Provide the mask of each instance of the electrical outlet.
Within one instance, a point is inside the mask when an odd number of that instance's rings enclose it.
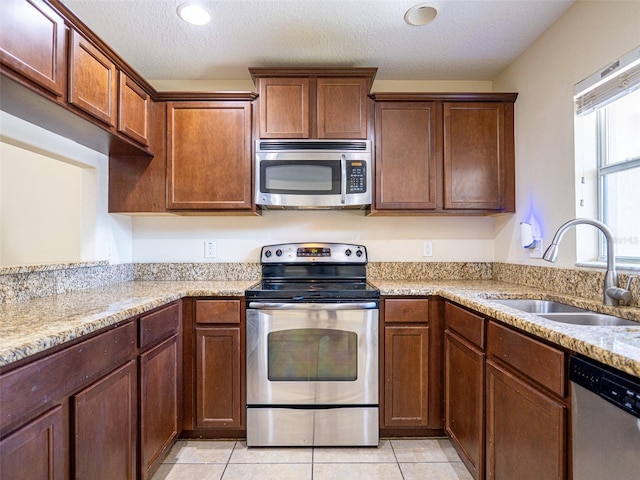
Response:
[[[432,242],[430,241],[424,241],[423,246],[423,256],[426,257],[431,257],[433,254],[433,249]]]
[[[532,247],[529,248],[529,258],[537,259],[541,259],[543,254],[543,243],[542,239],[534,239],[534,243]]]
[[[204,242],[204,257],[207,258],[215,258],[216,256],[216,242],[214,241],[209,240]]]

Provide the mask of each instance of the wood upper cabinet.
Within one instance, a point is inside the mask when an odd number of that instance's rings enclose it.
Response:
[[[225,101],[215,101],[203,102],[169,102],[167,106],[167,208],[177,210],[193,210],[252,211],[251,127],[251,102]]]
[[[428,210],[437,208],[437,168],[438,156],[437,114],[435,102],[386,102],[375,104],[375,209],[380,210]]]
[[[77,31],[72,29],[70,43],[69,102],[90,115],[110,126],[115,126],[117,111],[117,68],[111,59]]]
[[[149,146],[149,132],[150,98],[149,94],[123,72],[121,70],[118,74],[119,78],[118,101],[118,131],[126,135],[137,142],[145,146]]]
[[[375,101],[376,188],[375,201],[370,210],[372,214],[448,214],[461,213],[478,214],[515,212],[515,175],[513,107],[517,94],[425,94],[381,93],[370,95]]]
[[[317,136],[321,139],[366,139],[368,134],[367,111],[368,95],[371,84],[370,78],[317,78]]]
[[[258,106],[258,133],[260,138],[333,139],[368,139],[368,130],[369,102],[368,95],[377,69],[280,69],[250,68],[251,74],[255,81],[259,93]]]
[[[66,83],[66,50],[67,28],[62,17],[44,2],[40,0],[3,0],[0,18],[0,58],[3,68],[7,66],[58,97],[64,97]]]
[[[309,98],[310,84],[309,78],[264,78],[259,81],[260,108],[259,131],[261,138],[310,138]]]
[[[508,130],[506,124],[505,103],[464,103],[444,102],[444,209],[455,209],[504,210],[506,205],[506,198],[509,194],[506,176],[513,174],[507,170],[513,169],[513,160],[507,160],[507,136]],[[511,143],[514,136],[511,131]]]

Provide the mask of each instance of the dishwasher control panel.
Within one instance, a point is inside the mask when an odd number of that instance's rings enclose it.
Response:
[[[595,361],[576,356],[570,358],[570,380],[605,399],[640,419],[640,378],[636,378]]]

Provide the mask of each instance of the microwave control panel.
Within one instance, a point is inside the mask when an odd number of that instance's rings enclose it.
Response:
[[[358,193],[364,193],[367,191],[366,178],[366,163],[363,161],[347,161],[347,194]]]

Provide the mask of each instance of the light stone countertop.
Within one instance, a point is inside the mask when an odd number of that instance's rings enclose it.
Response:
[[[597,302],[580,298],[549,294],[542,290],[494,281],[437,281],[421,280],[409,281],[368,279],[380,289],[383,296],[403,295],[416,296],[438,295],[525,331],[634,375],[640,378],[640,308],[622,307],[605,307]],[[246,289],[255,282],[248,281],[135,281],[98,288],[0,305],[0,368],[34,354],[128,319],[183,297],[243,296]],[[638,321],[638,327],[595,327],[559,323],[491,302],[490,298],[534,298],[554,300],[605,313],[613,314]]]
[[[244,296],[244,291],[256,281],[134,281],[97,288],[38,298],[21,302],[15,302],[0,305],[0,367],[4,366],[45,350],[118,323],[184,297]]]

